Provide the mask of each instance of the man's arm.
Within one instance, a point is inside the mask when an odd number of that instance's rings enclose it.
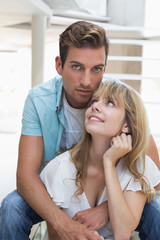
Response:
[[[42,161],[43,155],[43,148],[44,150],[43,142],[43,138],[40,136],[28,136],[22,135],[20,139],[19,148],[19,154],[17,172],[17,188],[19,192],[22,196],[34,210],[54,228],[60,237],[64,240],[72,240],[79,239],[77,240],[85,239],[92,240],[90,239],[96,240],[100,240],[101,238],[93,233],[85,226],[73,220],[55,205],[51,199],[39,177],[39,173]]]
[[[156,144],[154,140],[152,135],[151,134],[149,141],[149,145],[147,154],[154,162],[157,166],[160,171],[160,164],[159,155]],[[156,190],[160,191],[160,185],[159,183],[156,187]]]
[[[149,141],[149,145],[148,149],[147,154],[155,163],[159,169],[160,171],[160,165],[159,156],[158,152],[157,147],[154,140],[152,135],[151,134]]]

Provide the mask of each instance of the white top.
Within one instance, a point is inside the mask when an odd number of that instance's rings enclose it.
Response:
[[[80,211],[91,208],[84,192],[79,196],[79,200],[73,196],[77,188],[74,181],[76,173],[76,169],[74,165],[70,160],[70,155],[68,151],[58,156],[53,160],[48,163],[48,164],[43,170],[40,175],[40,177],[44,184],[49,194],[56,205],[63,209],[63,211],[67,214],[72,218],[78,211]],[[132,174],[128,169],[124,169],[122,165],[124,164],[120,161],[116,168],[118,176],[122,190],[127,186],[126,190],[130,190],[135,191],[141,190],[141,184],[137,181],[134,180],[134,176]],[[146,157],[145,175],[149,181],[152,189],[160,182],[160,172],[152,160],[147,156]],[[98,231],[101,236],[108,240],[114,239],[112,230],[110,222],[105,226]],[[104,190],[98,203],[98,205],[107,200],[107,193],[105,187]],[[139,169],[142,169],[142,163],[139,164]]]
[[[65,96],[65,94],[64,93],[63,102],[64,110],[64,114],[66,121],[65,132],[66,130],[66,147],[69,148],[74,144],[79,142],[81,138],[84,131],[84,114],[86,109],[77,109],[73,108],[69,105]]]

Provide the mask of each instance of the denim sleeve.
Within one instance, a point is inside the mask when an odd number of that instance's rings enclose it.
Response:
[[[37,111],[37,110],[33,101],[30,95],[28,95],[28,97],[26,99],[23,111],[22,120],[22,129],[21,134],[25,135],[36,136],[42,136],[41,124],[40,123],[39,117]]]

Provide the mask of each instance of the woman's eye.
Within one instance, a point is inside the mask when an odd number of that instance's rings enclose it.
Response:
[[[94,98],[91,102],[92,105],[97,102],[96,98],[95,100]]]
[[[114,106],[114,102],[110,100],[107,102],[107,105],[112,106]]]

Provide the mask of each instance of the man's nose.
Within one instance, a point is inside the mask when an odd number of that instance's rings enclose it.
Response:
[[[81,76],[81,78],[80,83],[85,87],[86,87],[90,86],[91,82],[91,75],[90,70],[86,70],[88,69],[84,70]]]

